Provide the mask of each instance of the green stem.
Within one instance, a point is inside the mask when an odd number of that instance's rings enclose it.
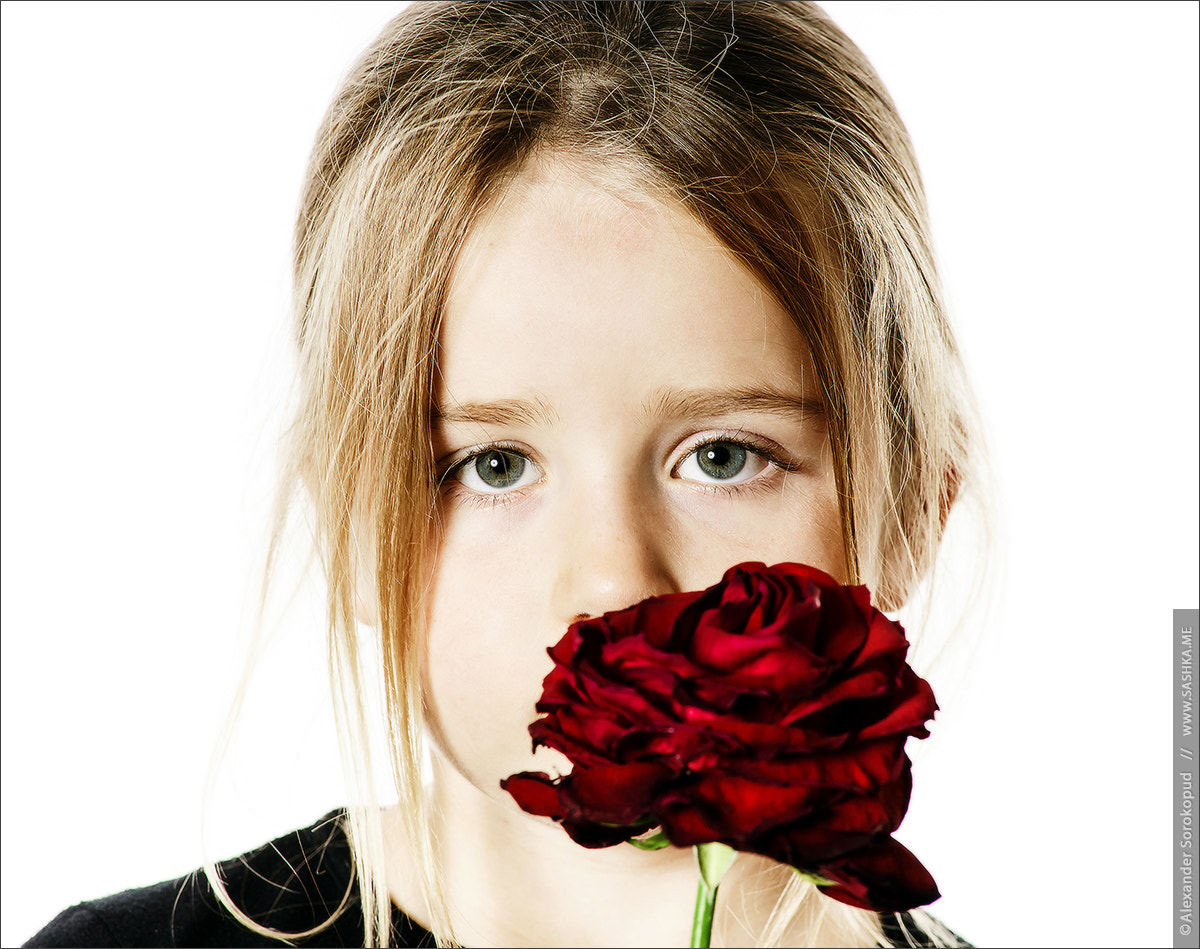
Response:
[[[697,893],[690,944],[691,949],[699,947],[706,949],[711,945],[711,934],[716,894],[716,890],[708,887],[702,879],[698,883]]]
[[[695,846],[694,850],[700,872],[690,944],[691,949],[708,948],[711,944],[712,923],[717,892],[721,879],[736,855],[735,851],[723,844],[714,842]]]

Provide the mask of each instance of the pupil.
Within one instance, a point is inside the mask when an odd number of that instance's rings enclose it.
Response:
[[[738,445],[726,442],[716,442],[705,446],[699,450],[697,460],[701,469],[709,476],[718,479],[729,479],[739,474],[746,465],[747,453],[745,449]]]
[[[479,455],[475,462],[476,473],[485,484],[494,488],[506,488],[517,482],[522,476],[525,466],[525,459],[518,454],[499,450],[492,450]]]

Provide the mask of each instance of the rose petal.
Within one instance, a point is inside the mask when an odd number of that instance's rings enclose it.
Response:
[[[691,839],[692,828],[704,826],[704,833],[715,833],[708,839],[724,840],[736,848],[757,835],[787,823],[808,812],[815,801],[819,804],[825,793],[804,785],[766,785],[735,776],[699,778],[682,790],[663,793],[656,802],[657,814],[669,839],[678,846],[687,846],[705,841]]]
[[[790,865],[802,867],[840,857],[888,835],[898,827],[907,807],[911,783],[906,758],[906,764],[899,779],[884,786],[874,795],[844,795],[840,797],[827,796],[823,806],[760,842],[754,840],[746,847]]]
[[[871,794],[886,785],[902,780],[906,759],[902,743],[893,739],[882,739],[836,750],[791,756],[772,757],[764,761],[738,761],[735,772],[746,779],[766,784],[794,784]]]
[[[674,776],[671,770],[658,764],[641,762],[619,765],[606,765],[579,770],[562,779],[559,789],[559,799],[568,817],[573,820],[587,820],[600,823],[624,826],[643,824],[648,820],[654,795],[660,785]]]
[[[712,769],[722,760],[736,759],[744,750],[736,739],[710,730],[683,725],[668,725],[635,730],[626,734],[616,745],[616,756],[621,762],[652,761],[668,766],[676,776],[686,771],[698,772]]]
[[[909,644],[904,634],[903,627],[869,605],[863,612],[863,617],[868,625],[868,635],[862,650],[856,657],[857,664],[866,664],[885,656],[889,657],[893,666],[901,666],[908,651]]]
[[[521,772],[501,781],[501,787],[510,793],[522,809],[532,814],[560,820],[565,814],[559,800],[558,789],[554,781],[546,773]]]
[[[929,733],[925,723],[934,716],[937,706],[932,689],[927,682],[906,667],[903,676],[902,685],[893,698],[894,706],[876,722],[860,731],[860,735],[865,738],[904,732],[919,738],[927,737]]]
[[[610,632],[609,640],[615,642],[630,636],[642,637],[651,645],[660,649],[667,648],[673,628],[680,614],[696,600],[696,593],[684,593],[663,595],[645,600],[627,610],[607,613],[601,618]]]
[[[744,721],[732,715],[716,715],[705,709],[685,708],[684,712],[688,721],[693,724],[705,726],[738,739],[743,745],[754,749],[754,759],[761,760],[782,752],[797,753],[839,748],[847,742],[848,736],[843,733],[831,735],[794,726],[786,727],[768,722]]]
[[[821,864],[817,869],[819,874],[836,882],[839,886],[819,887],[825,894],[844,903],[877,912],[901,912],[936,901],[941,895],[930,873],[911,852],[896,840],[888,838],[878,843],[847,855],[839,860]]]
[[[609,847],[623,843],[642,832],[644,828],[608,826],[588,820],[573,821],[565,818],[560,825],[577,844],[590,849]]]
[[[894,676],[878,670],[857,670],[840,681],[829,685],[825,690],[815,695],[796,699],[780,717],[782,724],[801,724],[806,728],[842,734],[859,730],[845,721],[846,710],[844,706],[833,707],[848,700],[875,698],[885,694],[895,686]],[[867,721],[873,721],[880,716],[876,715]]]

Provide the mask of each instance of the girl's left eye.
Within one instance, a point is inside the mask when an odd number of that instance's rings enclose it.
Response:
[[[714,440],[700,445],[685,457],[675,469],[676,477],[705,484],[719,484],[724,485],[739,484],[753,478],[769,467],[771,461],[762,454],[748,446],[732,440]]]

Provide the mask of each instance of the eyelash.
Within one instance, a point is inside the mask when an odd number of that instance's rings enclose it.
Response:
[[[774,442],[742,431],[725,433],[707,434],[703,440],[696,442],[683,452],[671,467],[672,478],[685,460],[709,444],[729,444],[736,445],[761,457],[777,470],[787,473],[799,471],[803,465],[786,459],[784,450]],[[452,491],[460,485],[456,475],[481,455],[498,450],[511,452],[536,465],[525,447],[511,442],[499,441],[476,446],[459,459],[442,466],[438,476],[438,490]],[[733,484],[690,482],[695,488],[710,493],[731,497],[760,490],[764,487],[761,475],[745,481]],[[463,489],[460,493],[460,498],[488,508],[512,502],[520,494],[520,490],[484,493]]]
[[[530,456],[528,449],[516,443],[504,441],[498,441],[477,446],[469,450],[468,454],[448,464],[443,463],[438,474],[437,486],[439,490],[451,491],[461,487],[460,496],[482,506],[491,507],[510,502],[518,491],[504,491],[492,493],[484,493],[472,491],[463,487],[457,477],[458,473],[480,456],[492,451],[504,451],[519,455],[531,463],[537,464]]]
[[[776,442],[740,431],[708,434],[701,441],[697,441],[681,454],[671,470],[673,477],[684,461],[706,446],[714,444],[729,444],[736,445],[763,458],[772,467],[787,474],[801,470],[802,465],[787,459],[785,451]],[[723,484],[716,482],[690,482],[695,488],[713,494],[718,494],[729,497],[756,492],[766,487],[763,477],[759,475],[742,482],[731,484]]]

